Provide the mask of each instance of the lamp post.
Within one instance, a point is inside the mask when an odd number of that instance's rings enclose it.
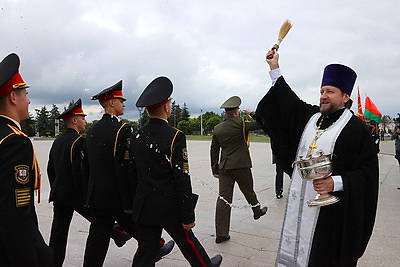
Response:
[[[203,134],[203,127],[202,114],[202,110],[201,108],[201,113],[200,117],[201,119],[201,123],[200,121],[201,127],[200,131],[201,133],[201,137]]]
[[[54,136],[58,136],[59,134],[59,119],[55,119],[55,132]]]
[[[139,115],[139,130],[141,127],[142,116],[141,116],[143,109],[143,107],[138,107]]]

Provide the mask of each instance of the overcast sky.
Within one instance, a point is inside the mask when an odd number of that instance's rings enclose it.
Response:
[[[313,104],[318,104],[320,86],[323,69],[329,63],[339,63],[347,65],[356,71],[358,76],[352,98],[356,102],[358,85],[363,99],[368,95],[383,114],[393,117],[400,111],[400,33],[400,0],[384,1],[338,0],[334,1],[248,0],[141,0],[74,0],[1,0],[0,5],[0,57],[16,52],[21,58],[20,74],[30,86],[29,95],[31,102],[30,109],[33,115],[35,108],[55,104],[61,108],[81,96],[88,121],[101,118],[101,109],[97,101],[90,100],[91,96],[123,79],[123,92],[127,99],[125,118],[136,121],[138,113],[135,103],[142,90],[155,78],[162,75],[169,77],[174,85],[173,99],[182,107],[185,102],[192,116],[200,115],[200,110],[220,112],[219,105],[231,96],[236,94],[242,98],[242,109],[254,109],[271,84],[265,59],[265,54],[275,42],[282,22],[286,19],[292,20],[293,27],[280,46],[280,64],[284,77],[301,99]]]

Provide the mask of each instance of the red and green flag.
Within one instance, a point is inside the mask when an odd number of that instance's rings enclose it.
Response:
[[[380,123],[381,117],[382,117],[382,113],[380,112],[376,106],[368,96],[367,96],[365,100],[365,106],[364,117],[367,119],[372,120],[378,123]]]

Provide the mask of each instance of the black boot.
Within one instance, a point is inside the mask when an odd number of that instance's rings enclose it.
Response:
[[[229,240],[230,238],[229,234],[228,236],[217,236],[215,242],[218,244]]]
[[[265,215],[268,209],[268,207],[265,207],[261,208],[258,212],[254,212],[253,216],[254,218],[254,220],[258,220],[261,216]]]
[[[111,238],[113,239],[115,243],[118,247],[122,247],[132,236],[130,234],[123,230],[121,226],[118,225],[120,224],[115,223],[112,229]]]
[[[216,255],[210,259],[210,265],[208,266],[213,267],[219,267],[221,264],[222,260],[222,256],[219,254]]]
[[[157,262],[163,257],[169,254],[172,250],[175,244],[176,243],[172,240],[171,240],[166,243],[158,250],[156,255],[155,262]]]

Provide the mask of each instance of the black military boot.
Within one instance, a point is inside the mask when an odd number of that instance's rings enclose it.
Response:
[[[265,215],[268,209],[268,207],[264,207],[253,213],[254,220],[258,220],[261,216]]]

